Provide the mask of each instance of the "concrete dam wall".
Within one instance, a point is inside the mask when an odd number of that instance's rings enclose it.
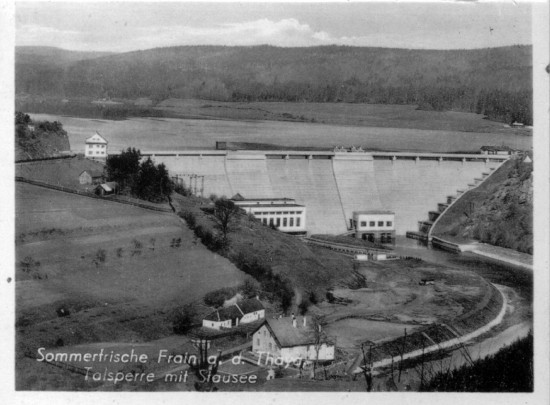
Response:
[[[269,151],[193,151],[189,152],[167,153],[143,152],[158,163],[164,163],[172,175],[179,177],[198,194],[206,197],[212,194],[229,197],[239,193],[246,198],[288,197],[307,207],[307,228],[309,233],[342,233],[347,231],[353,211],[377,209],[392,210],[396,213],[395,222],[397,234],[404,234],[409,230],[417,230],[419,221],[424,220],[428,210],[436,208],[438,202],[445,200],[448,195],[455,195],[458,190],[464,190],[485,172],[500,165],[507,157],[485,157],[481,155],[451,155],[361,152],[361,153]]]

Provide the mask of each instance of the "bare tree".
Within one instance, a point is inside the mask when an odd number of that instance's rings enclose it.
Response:
[[[327,343],[327,337],[323,329],[324,323],[325,325],[324,317],[320,315],[316,314],[311,317],[311,325],[313,333],[314,340],[315,358],[313,370],[313,377],[315,378],[317,368],[319,359],[319,353],[321,348],[323,344]]]
[[[235,220],[239,212],[239,208],[231,201],[226,199],[219,199],[215,201],[214,215],[214,219],[216,223],[216,228],[221,231],[224,241],[227,241],[227,237],[228,233],[235,229]]]

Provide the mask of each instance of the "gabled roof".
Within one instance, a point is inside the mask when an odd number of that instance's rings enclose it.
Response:
[[[229,306],[212,312],[203,319],[209,321],[221,322],[237,318],[242,318],[246,314],[261,310],[265,309],[264,308],[261,302],[258,299],[254,298],[241,301],[234,305]]]
[[[110,192],[116,190],[118,187],[118,183],[114,182],[107,182],[96,186],[103,188],[106,192]]]
[[[221,322],[238,318],[240,319],[243,315],[237,307],[233,305],[233,306],[222,308],[211,313],[203,319],[210,321]]]
[[[86,172],[93,178],[98,177],[102,177],[104,176],[103,171],[94,169],[89,169],[82,171],[79,176]]]
[[[267,319],[266,326],[271,332],[274,338],[278,343],[281,348],[315,344],[315,334],[311,326],[311,320],[307,318],[307,326],[303,327],[303,317],[296,318],[296,327],[293,326],[292,317],[286,317],[278,319]]]
[[[96,133],[92,136],[90,138],[86,139],[85,143],[103,144],[107,144],[108,143],[106,139],[104,138],[96,131]]]
[[[249,299],[241,301],[236,304],[239,307],[243,314],[254,313],[252,312],[263,310],[264,308],[263,304],[256,298],[251,298],[253,299]]]

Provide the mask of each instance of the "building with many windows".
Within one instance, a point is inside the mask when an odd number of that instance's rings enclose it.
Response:
[[[353,220],[350,220],[352,229],[355,231],[355,237],[378,243],[392,243],[395,239],[395,214],[393,211],[381,210],[369,210],[367,211],[353,211]]]
[[[85,141],[85,157],[93,159],[106,159],[108,154],[107,149],[108,143],[106,139],[101,136],[97,131],[96,133]]]
[[[270,198],[246,199],[238,194],[231,199],[235,204],[261,221],[264,225],[273,226],[283,232],[293,234],[306,234],[306,207],[302,205],[296,204],[295,199],[285,198]]]

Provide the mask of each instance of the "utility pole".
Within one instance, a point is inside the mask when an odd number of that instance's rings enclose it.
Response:
[[[400,356],[401,360],[399,366],[398,382],[400,382],[403,365],[403,356],[405,348],[405,347],[407,335],[406,327],[404,330],[404,338],[402,347],[400,353],[401,351]]]

